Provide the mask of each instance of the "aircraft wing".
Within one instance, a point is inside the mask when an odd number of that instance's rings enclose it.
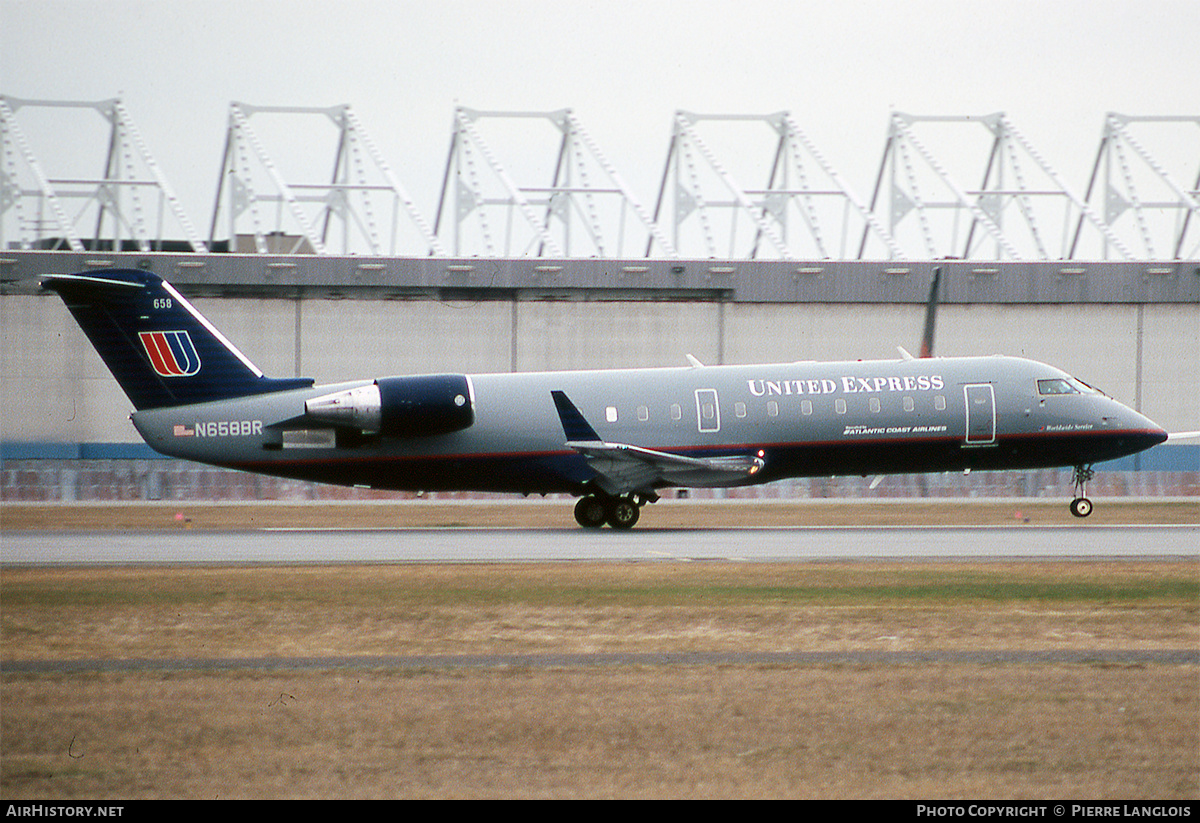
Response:
[[[566,445],[585,456],[589,466],[598,476],[596,482],[604,491],[616,496],[638,491],[650,491],[661,485],[696,487],[733,485],[740,479],[754,475],[766,465],[760,455],[740,455],[709,457],[690,457],[628,444],[604,442],[562,391],[553,391],[553,395],[567,439]]]
[[[599,476],[598,484],[610,494],[619,495],[642,490],[650,490],[661,485],[692,487],[721,486],[734,485],[737,480],[757,473],[765,463],[759,456],[739,455],[709,458],[695,458],[618,443],[568,441],[567,445],[585,456],[590,466]]]

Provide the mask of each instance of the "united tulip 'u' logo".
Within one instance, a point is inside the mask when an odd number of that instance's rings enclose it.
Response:
[[[200,371],[201,361],[187,330],[140,332],[139,337],[153,367],[157,374],[164,377],[186,377],[195,375]]]

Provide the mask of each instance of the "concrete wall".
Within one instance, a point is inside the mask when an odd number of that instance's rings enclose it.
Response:
[[[0,293],[38,293],[38,279],[49,273],[101,272],[110,268],[143,268],[166,278],[187,294],[295,293],[433,299],[450,295],[501,298],[517,293],[528,299],[579,297],[613,300],[724,300],[741,303],[925,303],[935,266],[944,269],[942,299],[946,304],[1079,303],[1200,303],[1200,260],[1123,261],[1053,260],[1034,262],[953,260],[934,261],[714,259],[614,258],[467,258],[257,254],[199,254],[38,251],[7,249],[0,259]]]
[[[680,365],[689,353],[708,364],[897,357],[897,344],[915,352],[923,320],[923,305],[909,304],[515,301],[446,302],[419,300],[197,298],[193,303],[267,374],[313,376],[320,382],[395,374],[447,371],[477,372]],[[946,304],[939,309],[936,351],[943,355],[1000,353],[1025,356],[1055,364],[1149,415],[1169,430],[1200,430],[1200,304],[1089,304]],[[126,417],[131,407],[58,298],[52,295],[4,294],[0,296],[0,440],[7,442],[135,442],[139,439]]]

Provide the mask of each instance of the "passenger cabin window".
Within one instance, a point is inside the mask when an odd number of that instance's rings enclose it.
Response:
[[[638,417],[639,421],[644,422],[648,421],[649,415],[648,407],[644,406],[639,406],[637,410]]]
[[[613,423],[617,422],[618,418],[617,408],[613,406],[606,407],[606,422]]]
[[[835,402],[835,409],[836,413],[841,414],[845,414],[847,410],[846,400],[842,398],[838,398]]]
[[[945,396],[937,395],[934,399],[934,403],[935,409],[941,411],[946,409],[946,400]]]
[[[879,413],[881,409],[881,404],[879,398],[873,397],[869,399],[869,406],[870,412],[875,413]]]
[[[807,416],[813,414],[813,405],[811,400],[806,399],[801,401],[801,411],[803,415]]]
[[[670,408],[670,415],[672,420],[679,421],[682,417],[682,408],[680,404],[672,404]]]
[[[745,418],[747,414],[747,408],[745,402],[736,402],[735,405],[735,413],[738,418]]]
[[[767,406],[767,412],[768,416],[773,417],[777,417],[779,413],[779,407],[777,401],[768,401]]]
[[[912,412],[915,407],[915,403],[913,397],[903,397],[903,405],[904,411],[908,412]]]

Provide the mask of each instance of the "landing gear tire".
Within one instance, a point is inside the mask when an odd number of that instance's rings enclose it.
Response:
[[[577,523],[584,528],[593,529],[601,528],[606,523],[615,529],[627,530],[632,528],[640,518],[641,501],[632,496],[618,497],[590,494],[580,498],[575,507],[574,514]]]
[[[577,523],[584,528],[595,529],[601,528],[609,517],[608,508],[601,499],[591,494],[580,498],[575,507],[574,514]]]
[[[1079,465],[1074,468],[1073,480],[1076,496],[1070,504],[1070,513],[1077,518],[1084,518],[1090,515],[1093,509],[1093,504],[1086,496],[1086,483],[1093,478],[1095,473],[1090,466]]]
[[[632,498],[615,498],[608,506],[607,521],[611,527],[618,529],[631,529],[638,521],[640,517],[640,507]]]

